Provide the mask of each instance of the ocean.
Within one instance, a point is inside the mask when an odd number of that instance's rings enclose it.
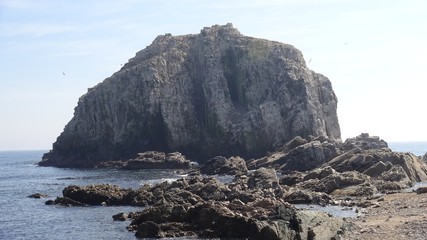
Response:
[[[177,173],[167,170],[151,170],[129,171],[106,169],[66,169],[51,167],[40,167],[36,165],[46,150],[41,151],[0,151],[0,239],[70,239],[74,240],[81,239],[135,239],[134,233],[126,231],[127,222],[113,221],[112,215],[122,212],[139,211],[143,209],[136,207],[105,207],[101,206],[89,207],[65,207],[44,205],[45,201],[50,199],[54,200],[58,196],[62,196],[62,189],[69,185],[85,185],[107,183],[114,184],[128,188],[137,188],[146,183],[153,184],[164,181],[172,181],[181,177]],[[388,143],[389,147],[396,151],[411,152],[420,157],[427,152],[427,142]],[[38,199],[28,198],[27,196],[35,193],[48,194],[47,198]]]
[[[124,187],[137,188],[145,183],[153,183],[180,178],[180,176],[170,171],[161,170],[139,171],[121,171],[109,169],[92,169],[88,170],[76,169],[64,169],[52,167],[40,167],[36,165],[45,151],[1,151],[0,156],[0,239],[71,239],[75,240],[84,239],[135,239],[134,233],[127,231],[126,227],[130,222],[113,221],[112,215],[122,212],[139,211],[143,209],[136,207],[104,207],[100,206],[90,207],[70,207],[50,206],[43,204],[49,199],[54,199],[58,196],[62,196],[62,189],[69,185],[85,185],[107,183],[114,184]],[[35,199],[26,197],[35,193],[47,194],[49,198]]]
[[[392,151],[406,152],[410,152],[417,156],[424,156],[427,152],[427,142],[423,142],[387,142],[390,149],[394,150]]]

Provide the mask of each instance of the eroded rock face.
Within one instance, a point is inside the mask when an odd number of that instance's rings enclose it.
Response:
[[[340,139],[340,131],[336,112],[337,100],[329,80],[324,76],[310,70],[306,65],[301,52],[292,46],[287,44],[244,36],[230,24],[223,26],[214,26],[205,28],[198,34],[178,36],[165,35],[157,37],[151,45],[136,54],[122,69],[91,89],[80,98],[73,117],[55,143],[52,150],[44,156],[41,165],[84,167],[95,165],[102,161],[132,158],[136,153],[152,150],[167,152],[178,151],[194,160],[203,161],[215,156],[240,156],[248,159],[259,157],[299,135],[306,139],[309,135],[318,136],[326,136],[332,139]]]

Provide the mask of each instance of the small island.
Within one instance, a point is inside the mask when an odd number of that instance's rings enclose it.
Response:
[[[114,220],[130,220],[128,228],[139,238],[185,237],[247,239],[416,239],[425,235],[426,214],[416,210],[427,202],[426,189],[421,187],[408,192],[418,182],[427,181],[427,167],[423,158],[409,153],[393,152],[384,140],[366,133],[342,141],[337,114],[337,99],[328,78],[308,68],[301,52],[291,45],[242,35],[231,23],[203,28],[199,34],[176,36],[169,34],[158,36],[151,45],[139,52],[117,72],[93,88],[80,98],[73,117],[55,143],[52,150],[44,155],[39,165],[46,166],[84,168],[116,168],[126,171],[145,169],[172,169],[183,173],[183,177],[175,181],[143,186],[137,189],[126,189],[116,185],[104,184],[85,186],[70,185],[63,190],[63,196],[47,201],[47,205],[78,206],[140,206],[142,211],[129,213],[112,213]],[[315,206],[337,206],[355,213],[355,218],[344,218],[313,209],[302,209],[301,204]],[[233,176],[230,182],[219,181],[218,175]]]

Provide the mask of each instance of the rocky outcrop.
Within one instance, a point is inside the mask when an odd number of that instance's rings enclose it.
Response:
[[[394,152],[387,147],[387,143],[378,137],[364,133],[359,136],[348,139],[343,143],[323,137],[305,139],[298,137],[285,144],[280,151],[270,153],[265,157],[249,161],[247,165],[249,169],[256,169],[262,167],[268,167],[280,170],[284,175],[280,178],[280,183],[290,186],[296,186],[302,189],[308,189],[313,191],[331,193],[343,195],[371,195],[378,192],[390,192],[413,186],[416,182],[427,181],[427,165],[421,158],[409,153]]]
[[[366,150],[354,149],[335,158],[328,162],[327,164],[339,172],[350,171],[354,170],[369,175],[369,176],[382,178],[385,180],[392,180],[391,178],[397,177],[396,173],[401,173],[402,179],[413,183],[427,180],[427,168],[424,162],[416,156],[410,153],[403,153],[393,152],[389,149],[380,149]]]
[[[362,134],[354,138],[348,139],[343,143],[321,137],[309,139],[296,138],[284,145],[281,151],[271,153],[265,157],[248,162],[248,168],[273,167],[283,173],[280,177],[279,182],[284,185],[299,189],[335,195],[352,196],[370,196],[377,193],[395,192],[412,186],[417,182],[427,181],[427,166],[421,158],[409,153],[394,152],[387,147],[387,143],[378,137]],[[289,201],[309,201],[309,197],[299,192],[294,200]]]
[[[129,202],[128,197],[132,191],[129,189],[123,189],[115,185],[105,184],[100,185],[92,185],[84,187],[76,186],[72,185],[64,188],[63,193],[64,198],[68,198],[81,203],[89,205],[130,205],[130,200]]]
[[[123,213],[115,214],[112,219],[123,221],[129,218],[133,219],[128,228],[139,238],[181,237],[224,238],[273,239],[313,239],[314,235],[327,239],[332,237],[343,227],[344,223],[342,219],[332,217],[324,213],[298,210],[283,199],[296,202],[327,204],[333,201],[325,194],[306,191],[287,190],[280,185],[274,169],[262,169],[246,175],[238,175],[230,184],[222,183],[215,178],[198,176],[179,179],[174,182],[165,182],[150,186],[146,185],[137,190],[120,188],[114,185],[105,184],[80,187],[76,186],[66,187],[63,191],[63,196],[45,203],[66,206],[110,205],[132,205],[146,207],[140,212],[127,214]]]
[[[325,138],[316,138],[311,140],[306,140],[299,137],[292,140],[284,146],[284,150],[272,153],[262,158],[248,162],[248,169],[256,169],[260,167],[273,167],[283,172],[302,171],[307,171],[312,170],[326,163],[341,154],[341,152],[339,148],[340,142]]]
[[[353,138],[350,138],[346,139],[346,140],[342,146],[342,148],[346,151],[351,150],[357,148],[359,148],[363,150],[376,149],[388,149],[388,144],[377,136],[371,136],[367,133],[362,133],[362,134]]]
[[[139,153],[137,159],[132,159],[126,162],[126,163],[122,168],[127,170],[150,169],[189,169],[191,164],[190,160],[186,159],[181,153],[177,152],[167,154],[160,152],[151,151],[149,152]]]
[[[335,195],[348,196],[370,196],[379,193],[395,192],[413,186],[416,182],[427,181],[427,168],[421,159],[409,153],[397,153],[387,149],[362,150],[357,148],[333,159],[326,163],[322,167],[306,172],[294,172],[283,175],[279,181],[282,184],[296,188]]]
[[[295,137],[326,136],[332,139],[340,139],[340,131],[336,111],[337,99],[327,78],[308,69],[301,52],[292,46],[287,44],[244,36],[230,24],[223,26],[216,25],[202,29],[199,34],[176,36],[166,35],[157,37],[151,45],[136,54],[122,69],[91,89],[79,99],[74,115],[54,144],[52,150],[44,155],[40,165],[45,166],[74,167],[85,167],[97,165],[102,161],[134,158],[135,153],[154,150],[165,152],[178,151],[197,161],[203,161],[216,156],[239,156],[249,159],[261,156]]]
[[[140,216],[132,222],[130,228],[136,230],[136,236],[140,238],[154,238],[195,236],[205,238],[238,239],[284,239],[299,239],[310,240],[317,236],[321,239],[330,239],[335,236],[337,231],[343,227],[344,223],[343,219],[335,218],[325,213],[309,211],[296,211],[295,209],[281,205],[275,206],[271,216],[273,218],[268,221],[244,217],[237,213],[229,209],[226,205],[219,203],[211,203],[207,202],[190,208],[178,215],[169,214],[157,207],[142,212]],[[156,215],[151,214],[150,211],[155,211]],[[168,209],[173,212],[174,209]]]
[[[148,152],[138,153],[136,158],[125,160],[106,161],[96,164],[95,167],[100,168],[117,168],[125,170],[130,170],[153,169],[185,169],[196,168],[197,164],[188,160],[185,156],[178,152],[168,153],[153,151],[146,151]]]
[[[248,171],[245,160],[239,157],[234,157],[226,158],[221,156],[217,156],[209,160],[201,166],[200,171],[202,174],[213,175],[219,174],[220,175],[238,175],[247,174]]]

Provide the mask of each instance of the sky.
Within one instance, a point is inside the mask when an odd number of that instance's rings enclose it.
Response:
[[[197,34],[204,27],[219,24],[231,23],[244,35],[287,43],[301,50],[309,68],[328,77],[338,98],[338,115],[343,139],[356,136],[363,132],[378,136],[387,141],[427,141],[426,107],[427,75],[426,65],[427,47],[427,0],[258,0],[213,0],[120,0],[0,0],[0,150],[16,150],[51,149],[53,144],[72,117],[79,98],[90,88],[112,75],[138,51],[151,44],[155,37],[167,33],[174,35]]]

